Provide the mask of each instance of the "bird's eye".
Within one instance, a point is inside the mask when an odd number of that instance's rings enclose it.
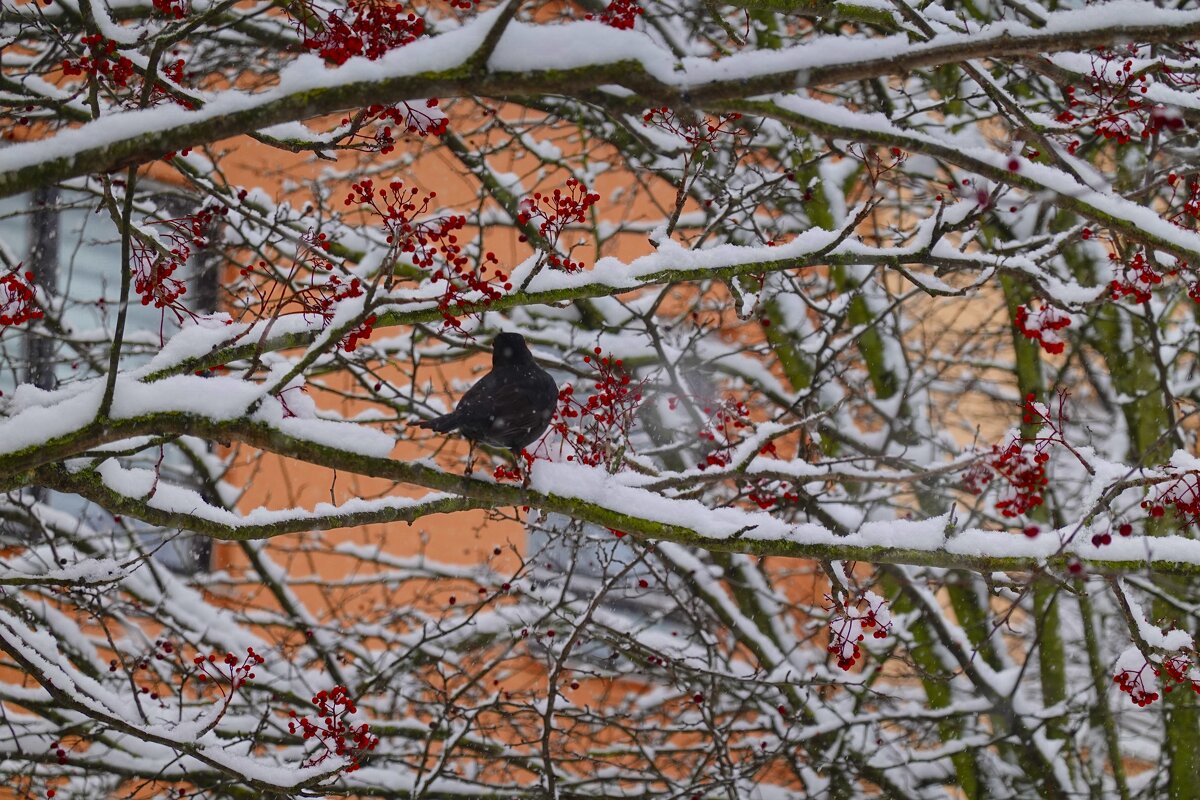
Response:
[[[513,357],[513,352],[511,349],[506,347],[501,350],[501,354],[503,358],[507,359]]]

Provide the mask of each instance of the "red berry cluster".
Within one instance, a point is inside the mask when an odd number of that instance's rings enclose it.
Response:
[[[698,434],[699,440],[709,443],[703,461],[697,466],[702,472],[710,467],[724,468],[731,463],[733,447],[741,440],[740,432],[752,426],[749,416],[749,409],[743,401],[725,400],[714,406],[703,407],[703,413],[709,416],[706,426]]]
[[[63,765],[67,763],[67,752],[63,743],[59,741],[51,742],[50,748],[55,751],[55,757],[58,764]]]
[[[506,480],[519,481],[522,479],[522,472],[517,466],[509,467],[503,463],[494,468],[493,477],[498,483]]]
[[[236,690],[255,677],[254,668],[265,663],[265,659],[251,647],[247,647],[247,654],[242,658],[231,652],[226,654],[218,665],[217,654],[198,655],[193,659],[197,680],[203,683],[211,680],[219,686],[226,681],[232,690]]]
[[[1139,707],[1145,707],[1151,704],[1159,698],[1159,694],[1151,690],[1145,683],[1145,671],[1151,666],[1147,663],[1136,671],[1126,669],[1114,676],[1114,681],[1122,692],[1129,694],[1132,702]]]
[[[151,242],[135,240],[132,247],[134,266],[134,290],[141,298],[142,305],[151,305],[158,309],[171,309],[179,320],[191,313],[178,301],[186,292],[186,285],[173,275],[190,260],[194,248],[202,249],[208,246],[207,236],[215,221],[229,212],[226,206],[205,206],[194,214],[153,222],[154,226],[164,226],[169,249],[165,254]]]
[[[337,304],[345,300],[362,296],[364,293],[361,280],[355,276],[345,283],[337,274],[330,274],[325,282],[312,284],[305,289],[297,292],[296,299],[302,306],[305,313],[316,314],[322,317],[326,325],[333,320]],[[332,269],[332,264],[328,264],[327,269]]]
[[[0,277],[0,326],[20,325],[43,318],[43,313],[36,303],[33,273],[28,271],[21,273],[18,268]]]
[[[1100,47],[1092,56],[1091,79],[1082,92],[1076,86],[1068,85],[1063,90],[1066,109],[1056,116],[1057,121],[1068,125],[1071,135],[1089,127],[1099,136],[1120,145],[1125,145],[1136,139],[1145,139],[1162,130],[1179,131],[1185,127],[1184,117],[1175,110],[1145,102],[1140,96],[1148,92],[1150,72],[1145,70],[1135,75],[1133,58]],[[1080,143],[1073,140],[1067,149],[1073,154]],[[1130,45],[1127,52],[1131,56],[1137,55],[1137,46]]]
[[[345,205],[368,209],[380,217],[388,233],[387,242],[400,252],[411,255],[415,265],[425,269],[432,269],[437,258],[457,266],[467,266],[468,260],[458,244],[456,233],[466,227],[466,218],[462,216],[443,216],[417,221],[430,210],[432,200],[437,196],[436,192],[423,193],[416,187],[406,188],[403,182],[398,180],[391,181],[386,188],[376,189],[372,179],[364,179],[359,183],[353,184],[344,201]]]
[[[859,643],[865,639],[865,631],[872,631],[872,638],[885,639],[893,624],[885,599],[869,591],[865,591],[853,600],[846,599],[840,609],[830,596],[825,597],[830,604],[827,610],[831,612],[830,625],[830,641],[826,651],[836,658],[838,667],[844,671],[850,670],[861,658],[862,653]]]
[[[1158,667],[1146,660],[1138,670],[1125,669],[1115,675],[1113,679],[1121,691],[1129,694],[1132,702],[1139,707],[1146,707],[1160,698],[1160,694],[1152,689],[1147,674],[1147,669],[1156,681],[1162,681],[1162,694],[1169,694],[1181,686],[1186,686],[1200,695],[1200,682],[1192,678],[1192,673],[1195,667],[1194,657],[1196,653],[1186,650],[1182,650],[1164,658]]]
[[[630,429],[642,400],[642,384],[634,384],[632,377],[625,369],[622,360],[603,355],[600,346],[594,349],[595,358],[585,355],[583,360],[594,372],[594,391],[582,402],[575,397],[575,388],[570,384],[563,386],[559,393],[559,407],[549,430],[561,436],[559,450],[569,449],[566,460],[592,466],[601,465],[627,445]],[[543,437],[534,450],[535,455],[544,456],[547,438]],[[574,425],[569,420],[578,420]]]
[[[406,101],[394,106],[375,104],[366,107],[356,117],[342,117],[341,124],[351,129],[343,135],[343,146],[370,152],[378,152],[385,155],[394,151],[399,130],[418,137],[441,136],[447,131],[449,119],[438,109],[439,101],[436,97],[427,99],[422,104],[414,105]],[[369,135],[361,132],[370,127],[373,123],[373,132]]]
[[[1119,300],[1126,296],[1132,296],[1136,303],[1144,303],[1150,299],[1152,289],[1162,283],[1164,277],[1149,264],[1143,250],[1138,250],[1128,263],[1119,267],[1118,277],[1113,279],[1110,284],[1110,295],[1113,300]],[[1121,260],[1116,252],[1109,254],[1109,260],[1115,262]]]
[[[352,186],[344,204],[367,209],[381,217],[389,234],[388,242],[400,252],[410,254],[415,264],[426,269],[436,268],[430,277],[435,281],[445,281],[445,287],[438,301],[444,328],[462,329],[461,317],[469,306],[479,305],[486,306],[512,288],[508,275],[498,269],[498,260],[494,253],[486,251],[477,270],[459,242],[456,232],[465,228],[466,218],[462,216],[446,216],[420,221],[416,219],[428,210],[436,192],[430,192],[422,197],[418,188],[405,188],[402,181],[391,181],[386,189],[376,189],[372,180],[366,179]],[[493,272],[489,278],[489,265]]]
[[[357,713],[356,704],[350,698],[346,687],[338,685],[329,690],[321,690],[311,700],[316,709],[318,720],[312,723],[306,716],[297,717],[295,710],[288,713],[292,719],[288,722],[289,733],[296,734],[299,729],[304,740],[316,739],[325,750],[305,761],[303,767],[314,766],[323,762],[331,755],[348,758],[349,762],[345,772],[357,771],[365,754],[375,749],[379,741],[377,737],[371,735],[368,723],[357,726],[347,723],[347,716]]]
[[[179,317],[182,307],[178,301],[186,292],[186,285],[173,275],[187,262],[190,252],[187,247],[172,247],[166,256],[153,247],[140,242],[132,245],[132,252],[134,263],[134,290],[141,298],[142,305],[152,305],[158,309],[171,308]]]
[[[1059,332],[1071,324],[1071,318],[1058,308],[1043,303],[1040,309],[1035,310],[1026,305],[1018,306],[1015,317],[1015,326],[1020,333],[1030,340],[1037,341],[1044,351],[1051,354],[1060,354],[1064,351],[1065,343]]]
[[[396,140],[393,134],[393,126],[420,137],[443,135],[448,128],[448,118],[436,109],[439,102],[437,98],[429,98],[422,109],[404,101],[398,106],[371,105],[367,109],[363,123],[374,120],[379,121],[370,148],[386,155],[395,149]],[[391,125],[383,124],[390,121]],[[350,121],[345,119],[344,124]]]
[[[566,180],[566,191],[555,188],[551,194],[536,193],[522,202],[517,221],[522,227],[536,220],[539,233],[549,249],[548,262],[552,268],[576,273],[584,268],[582,262],[574,262],[567,256],[560,256],[557,252],[557,245],[564,228],[573,223],[585,223],[588,212],[600,198],[599,194],[590,192],[584,183],[574,178]],[[527,237],[521,234],[520,241],[526,241]]]
[[[649,109],[643,116],[644,125],[655,127],[684,139],[686,143],[696,149],[701,149],[709,146],[721,135],[739,136],[743,132],[734,124],[743,116],[736,112],[723,115],[713,120],[706,119],[700,123],[685,122],[679,119],[673,110],[666,106]]]
[[[299,253],[289,279],[294,278],[299,265],[303,264],[309,267],[315,275],[333,271],[336,265],[326,255],[330,251],[332,243],[327,234],[310,230],[300,237],[304,246]],[[349,284],[343,284],[336,274],[331,274],[327,285],[312,285],[307,291],[313,290],[320,292],[327,290],[335,291],[342,286],[347,293],[333,298],[334,301],[362,295],[361,281],[353,278]],[[305,311],[321,313],[332,309],[332,303],[320,303],[312,307],[306,305],[304,296],[298,295],[300,302],[305,305]],[[259,261],[260,267],[267,268],[267,263]],[[249,270],[243,270],[242,274],[247,274]]]
[[[189,0],[152,0],[153,7],[159,13],[177,20],[182,20],[187,16],[190,4]]]
[[[1060,392],[1057,423],[1051,419],[1049,411],[1037,403],[1035,395],[1031,393],[1024,399],[1022,423],[1050,429],[1048,435],[1040,432],[1031,440],[1013,436],[1003,449],[995,444],[989,466],[1008,483],[996,503],[996,508],[1004,517],[1015,518],[1044,503],[1042,493],[1048,482],[1046,471],[1052,445],[1062,442],[1062,427],[1066,420],[1064,407],[1067,395]]]
[[[754,484],[746,496],[762,510],[767,510],[778,505],[793,504],[799,502],[799,495],[794,485],[789,484],[778,481],[759,481]]]
[[[167,639],[157,639],[152,652],[155,661],[178,660],[173,643]],[[150,654],[137,657],[131,671],[131,677],[136,679],[138,672],[145,671],[153,678],[155,674],[150,663]],[[157,682],[151,685],[141,685],[140,693],[147,696],[151,700],[159,700],[160,694],[163,689],[162,685]],[[114,657],[109,662],[108,672],[116,673],[122,664]]]
[[[363,296],[365,292],[362,280],[354,276],[347,281],[334,272],[335,264],[325,256],[331,245],[326,234],[309,231],[301,238],[305,245],[285,280],[278,280],[265,260],[258,262],[258,267],[269,280],[250,283],[250,290],[256,294],[261,316],[269,316],[273,313],[296,313],[294,309],[284,312],[285,306],[300,305],[300,313],[320,316],[324,328],[333,321],[338,303],[349,299]],[[360,342],[369,338],[378,319],[372,313],[339,341],[338,347],[347,352],[355,351]],[[307,287],[292,289],[301,265],[305,265],[315,274]],[[275,285],[284,285],[283,296],[276,300]],[[255,268],[247,267],[240,269],[241,276],[250,276]],[[319,280],[314,276],[329,273]]]
[[[1170,694],[1177,686],[1186,685],[1200,695],[1200,682],[1191,678],[1191,673],[1194,666],[1191,654],[1182,651],[1162,660],[1161,670],[1156,671],[1156,675],[1161,676],[1161,672],[1166,672],[1163,689],[1164,694]]]
[[[638,17],[644,15],[644,10],[633,0],[611,0],[603,12],[598,15],[587,14],[585,19],[590,20],[594,19],[616,29],[627,30],[632,29]]]
[[[1042,491],[1048,483],[1044,464],[1049,460],[1049,454],[1037,451],[1035,446],[1014,438],[1004,450],[995,445],[991,464],[994,470],[1007,481],[1008,485],[994,505],[1002,516],[1013,518],[1020,516],[1043,503]]]
[[[325,15],[322,29],[307,33],[302,22],[296,23],[302,34],[304,47],[318,52],[321,57],[336,65],[341,65],[351,58],[361,56],[371,60],[378,59],[390,51],[407,45],[425,33],[425,21],[414,13],[405,13],[405,4],[394,4],[378,0],[351,0],[347,9],[336,9]],[[301,5],[305,11],[304,17],[320,19],[323,11],[309,0],[302,0]]]
[[[962,476],[962,486],[968,492],[974,495],[980,495],[985,491],[993,476],[991,468],[986,463],[977,461],[970,466]]]
[[[339,347],[346,352],[353,352],[357,347],[360,342],[370,338],[373,332],[373,326],[378,321],[376,315],[372,314],[363,319],[365,320],[347,334],[339,343]]]
[[[208,246],[208,236],[214,224],[218,219],[227,215],[229,208],[223,205],[206,205],[193,214],[183,216],[178,218],[162,220],[153,223],[168,227],[167,236],[175,243],[202,249]]]
[[[1167,130],[1175,132],[1181,131],[1185,126],[1185,120],[1180,110],[1161,105],[1155,105],[1149,109],[1149,117],[1146,125],[1146,129],[1142,135],[1145,139],[1148,133],[1155,133],[1162,130]]]
[[[68,76],[76,76],[85,75],[98,80],[103,77],[109,80],[116,86],[125,87],[134,72],[133,62],[127,57],[117,55],[117,43],[98,34],[91,34],[81,38],[81,43],[90,50],[91,55],[73,59],[64,59],[62,64],[63,73]]]
[[[1152,518],[1164,517],[1166,507],[1172,506],[1177,517],[1186,524],[1200,524],[1200,477],[1193,473],[1185,473],[1177,476],[1164,486],[1159,487],[1154,498],[1142,501],[1141,506]]]
[[[1193,177],[1185,183],[1181,181],[1176,173],[1172,172],[1166,178],[1166,183],[1172,190],[1171,195],[1168,199],[1168,204],[1173,207],[1180,198],[1180,190],[1185,189],[1182,206],[1167,219],[1173,223],[1182,227],[1191,225],[1195,221],[1200,219],[1200,181]]]
[[[528,473],[535,458],[528,450],[522,449],[518,456],[517,464],[512,467],[502,464],[498,465],[493,472],[493,477],[498,483],[507,480],[519,481],[523,479],[523,475]],[[499,551],[495,552],[498,556]],[[522,466],[525,471],[522,471]]]
[[[173,103],[187,109],[194,109],[194,103],[167,90],[161,81],[157,81],[153,84],[150,101],[152,105],[157,105],[166,102]],[[180,86],[184,86],[186,61],[180,58],[167,62],[162,68],[162,73],[174,83]],[[189,150],[184,149],[185,156]]]

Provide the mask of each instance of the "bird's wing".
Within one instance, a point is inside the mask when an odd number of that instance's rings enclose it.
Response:
[[[536,387],[519,380],[499,380],[489,381],[485,379],[477,383],[464,395],[456,409],[463,417],[463,424],[488,425],[492,435],[499,438],[508,432],[531,428],[546,421],[553,412],[552,408],[547,411]]]

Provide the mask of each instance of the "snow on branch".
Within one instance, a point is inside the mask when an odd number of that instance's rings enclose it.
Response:
[[[508,23],[484,70],[474,60],[494,22],[495,10],[481,14],[461,28],[416,41],[377,60],[353,59],[334,69],[326,69],[314,55],[297,58],[280,74],[278,86],[255,94],[230,89],[205,98],[195,110],[172,105],[112,114],[37,143],[12,145],[0,153],[0,198],[34,186],[151,161],[164,155],[305,118],[338,112],[376,102],[393,103],[414,98],[463,93],[494,96],[561,92],[569,86],[611,84],[630,88],[646,102],[673,103],[686,93],[690,102],[713,103],[770,92],[780,85],[803,86],[854,80],[979,57],[999,57],[1099,45],[1122,40],[1147,41],[1186,39],[1200,31],[1200,14],[1158,8],[1148,21],[1145,4],[1131,0],[1106,4],[1104,14],[1081,15],[1068,10],[1049,15],[1045,29],[998,22],[968,33],[948,34],[914,45],[903,35],[828,48],[823,41],[770,53],[682,62],[682,69],[649,38],[624,35],[593,22],[546,26]]]

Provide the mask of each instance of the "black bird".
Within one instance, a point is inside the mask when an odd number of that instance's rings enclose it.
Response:
[[[557,406],[558,388],[553,378],[535,362],[523,337],[516,333],[500,333],[493,342],[493,366],[491,371],[472,386],[462,397],[452,413],[418,423],[418,427],[442,433],[459,430],[467,440],[510,449],[519,455],[522,448],[533,442],[546,430]]]

